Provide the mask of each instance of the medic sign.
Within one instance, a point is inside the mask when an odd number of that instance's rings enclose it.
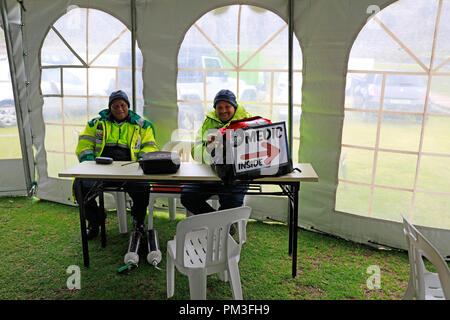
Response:
[[[267,125],[236,130],[232,133],[234,165],[236,174],[255,170],[268,169],[272,168],[276,169],[281,165],[288,163],[289,159],[289,153],[287,143],[287,135],[284,121]]]

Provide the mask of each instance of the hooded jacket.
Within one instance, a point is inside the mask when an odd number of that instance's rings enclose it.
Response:
[[[210,160],[210,156],[208,152],[205,152],[206,146],[206,140],[208,135],[212,133],[215,134],[219,129],[230,125],[231,121],[235,120],[239,120],[252,117],[252,115],[247,112],[242,105],[238,104],[234,116],[226,123],[224,123],[217,117],[215,108],[208,112],[200,130],[197,133],[193,148],[192,147],[191,154],[194,160],[201,162],[206,163]]]
[[[89,121],[84,130],[79,136],[78,144],[76,150],[76,154],[80,162],[88,160],[95,160],[95,157],[101,156],[105,146],[120,147],[130,150],[131,161],[135,161],[144,156],[144,154],[151,152],[158,151],[154,136],[154,129],[151,123],[140,116],[131,110],[129,110],[129,114],[125,121],[119,126],[113,119],[109,109],[105,109],[99,112],[99,116]]]

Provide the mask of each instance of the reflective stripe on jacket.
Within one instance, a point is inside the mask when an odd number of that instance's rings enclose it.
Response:
[[[120,126],[116,123],[110,121],[110,113],[109,109],[100,110],[99,116],[88,122],[83,132],[80,133],[78,143],[76,150],[76,154],[80,162],[88,160],[92,160],[101,155],[105,146],[116,146],[125,148],[130,150],[131,161],[135,161],[150,152],[158,151],[154,136],[154,129],[151,123],[130,110],[128,118]]]

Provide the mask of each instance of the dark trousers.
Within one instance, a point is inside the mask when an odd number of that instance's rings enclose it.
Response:
[[[136,222],[140,224],[144,223],[148,205],[149,203],[149,199],[150,187],[148,183],[137,182],[135,183],[126,183],[126,187],[134,190],[128,193],[132,200],[131,214]],[[99,225],[105,217],[104,212],[100,212],[100,209],[94,197],[85,204],[85,210],[86,218],[90,225]],[[92,188],[96,181],[83,181],[81,185],[82,191],[84,195]],[[82,182],[78,179],[75,179],[73,186],[75,197],[78,203],[82,201],[77,191],[77,186]],[[114,186],[123,183],[117,183],[111,182],[104,185],[107,186]],[[140,191],[133,191],[138,190]]]
[[[218,195],[220,205],[219,210],[229,209],[239,207],[243,205],[244,198],[249,186],[248,185],[228,186],[217,186],[195,185],[188,185],[183,187],[183,191],[180,198],[182,205],[188,210],[194,214],[200,214],[215,211],[206,201],[214,195]],[[217,194],[220,192],[239,192],[241,193],[229,194]]]

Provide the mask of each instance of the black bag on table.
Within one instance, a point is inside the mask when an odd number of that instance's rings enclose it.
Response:
[[[178,152],[162,151],[157,151],[148,153],[142,158],[137,161],[145,174],[165,174],[176,173],[180,166],[180,158]]]

